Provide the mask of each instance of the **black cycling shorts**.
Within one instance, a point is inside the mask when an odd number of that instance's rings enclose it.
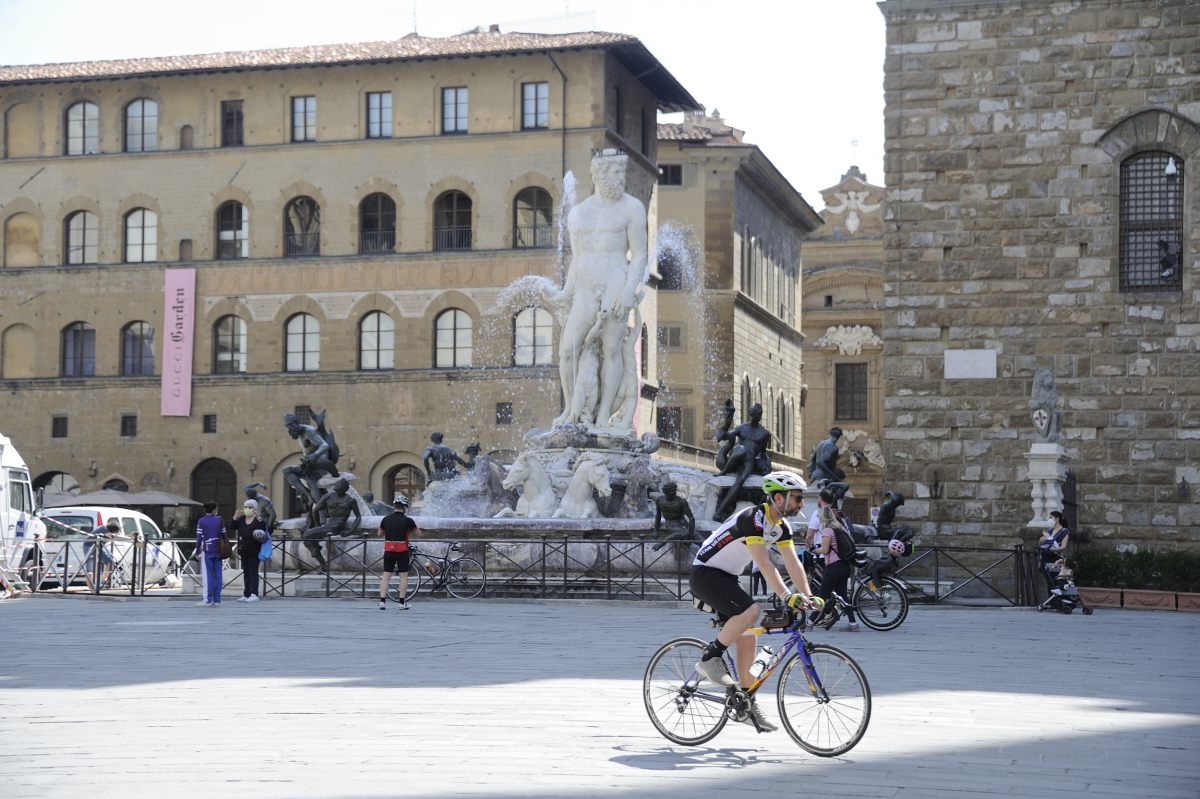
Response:
[[[693,596],[700,598],[715,609],[722,621],[742,613],[755,604],[753,599],[741,586],[739,577],[720,569],[703,565],[694,565],[690,577],[690,586]]]
[[[384,552],[384,571],[390,573],[407,573],[410,567],[410,552]]]

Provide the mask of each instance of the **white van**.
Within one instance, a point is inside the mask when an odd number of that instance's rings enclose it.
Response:
[[[43,511],[47,539],[43,546],[44,565],[48,568],[42,584],[61,584],[65,572],[68,584],[86,583],[86,555],[98,539],[90,535],[95,528],[104,526],[114,517],[121,523],[121,533],[114,537],[105,539],[103,545],[112,562],[111,587],[127,586],[132,579],[134,545],[138,539],[145,540],[145,586],[173,582],[184,561],[178,546],[168,539],[149,517],[138,511],[122,508],[98,506],[51,507]]]
[[[36,516],[30,477],[27,465],[8,437],[0,433],[0,560],[6,567],[17,568],[30,545],[44,534],[44,525]]]

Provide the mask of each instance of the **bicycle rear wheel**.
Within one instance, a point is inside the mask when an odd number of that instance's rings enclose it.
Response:
[[[866,677],[856,662],[841,650],[827,645],[808,645],[814,676],[808,675],[802,654],[793,655],[784,666],[778,680],[777,695],[779,715],[788,734],[806,751],[824,757],[840,755],[854,747],[864,735],[870,719],[871,697]]]
[[[886,631],[898,627],[906,618],[909,607],[907,593],[899,582],[890,577],[885,577],[877,582],[868,580],[856,584],[852,598],[855,608],[863,623],[873,630]]]
[[[411,599],[419,590],[421,586],[422,576],[421,570],[419,569],[415,558],[411,558],[408,573],[408,577],[407,590],[404,599]],[[391,600],[397,602],[401,601],[399,590],[399,580],[395,580],[388,585],[388,595]]]
[[[484,567],[478,561],[468,558],[461,558],[450,563],[447,569],[445,586],[448,593],[459,598],[472,598],[477,596],[483,591],[486,581]]]
[[[727,693],[723,687],[702,682],[694,669],[708,643],[695,638],[679,638],[665,643],[651,658],[644,675],[643,688],[644,704],[651,721],[659,732],[670,741],[684,745],[700,745],[714,738],[725,725],[728,719],[726,711]]]

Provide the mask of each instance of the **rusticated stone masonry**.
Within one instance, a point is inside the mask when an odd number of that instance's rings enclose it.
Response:
[[[1063,412],[1063,439],[1074,480],[1078,527],[1104,546],[1125,542],[1156,548],[1200,545],[1200,206],[1200,5],[1192,0],[1021,0],[887,0],[880,4],[888,26],[885,69],[887,224],[884,332],[885,449],[891,482],[911,497],[902,512],[928,537],[997,543],[1029,538],[1030,492],[1024,455],[1035,435],[1027,404],[1035,370],[1053,369]],[[1168,152],[1183,169],[1183,290],[1155,293],[1119,290],[1120,165],[1129,155],[1148,150]]]

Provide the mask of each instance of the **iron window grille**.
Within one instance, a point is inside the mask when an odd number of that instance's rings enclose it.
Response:
[[[513,242],[514,248],[550,248],[555,246],[555,231],[553,225],[552,199],[548,192],[538,187],[532,187],[523,190],[518,194],[514,202],[514,219]]]
[[[365,198],[360,204],[360,243],[359,250],[361,254],[373,254],[393,252],[396,244],[396,206],[391,197],[383,193],[373,193]]]
[[[1119,288],[1121,292],[1182,292],[1183,254],[1183,208],[1184,162],[1167,152],[1150,151],[1135,154],[1121,164],[1120,215],[1120,265]],[[1175,166],[1174,174],[1167,174],[1170,162]]]

